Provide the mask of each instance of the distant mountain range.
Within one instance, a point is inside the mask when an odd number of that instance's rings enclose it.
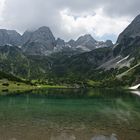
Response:
[[[21,48],[23,51],[24,52],[31,55],[48,55],[54,53],[64,51],[62,50],[73,51],[79,53],[84,52],[88,52],[97,48],[106,47],[112,47],[113,45],[113,43],[109,40],[108,40],[105,42],[100,41],[96,41],[91,35],[87,34],[78,38],[76,41],[72,40],[68,41],[70,42],[65,42],[64,40],[59,38],[57,39],[55,39],[55,38],[51,31],[48,27],[44,26],[45,27],[40,27],[40,28],[34,31],[27,31],[22,35],[20,35],[17,31],[13,30],[9,30],[3,29],[0,30],[0,46],[9,45],[17,46]]]
[[[140,24],[140,15],[138,15],[132,22],[119,36],[115,45],[109,39],[105,42],[95,40],[91,35],[87,34],[78,38],[77,40],[71,40],[67,42],[59,38],[56,40],[51,31],[48,27],[41,27],[35,31],[27,31],[22,35],[13,30],[0,29],[0,71],[11,74],[15,76],[20,77],[31,80],[36,79],[50,83],[65,84],[63,83],[72,84],[79,84],[91,86],[95,86],[99,85],[106,86],[125,86],[129,86],[140,83]]]

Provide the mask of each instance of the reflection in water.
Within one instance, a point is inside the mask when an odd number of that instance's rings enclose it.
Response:
[[[70,135],[66,133],[61,133],[60,135],[56,136],[51,136],[50,140],[76,140],[76,137],[74,135]]]
[[[95,136],[90,140],[117,140],[116,135],[117,134],[112,134],[111,136],[107,136],[101,135]]]
[[[51,89],[49,90],[42,90],[19,94],[17,93],[8,93],[0,97],[0,140],[139,140],[140,136],[140,97],[134,94],[127,92],[123,91],[105,90],[69,90]]]
[[[131,93],[135,94],[139,96],[140,96],[140,91],[136,90],[132,90]]]
[[[67,134],[68,133],[61,133],[61,134],[57,136],[53,136],[49,139],[52,140],[76,140],[76,136]],[[88,140],[117,140],[116,135],[117,134],[112,134],[111,136],[99,135],[97,135],[90,139]]]

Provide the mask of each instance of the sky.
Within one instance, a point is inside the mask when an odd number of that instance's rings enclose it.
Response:
[[[66,40],[75,39],[82,35],[87,34],[91,34],[95,39],[100,40],[105,40],[109,39],[115,42],[118,36],[131,22],[140,12],[140,0],[83,0],[0,0],[0,28],[13,29],[17,30],[21,34],[26,30],[34,30],[42,26],[49,26],[52,31],[55,37],[59,37]]]

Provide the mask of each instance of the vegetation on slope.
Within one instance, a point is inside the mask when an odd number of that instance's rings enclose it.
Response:
[[[69,55],[65,53],[57,53],[50,56],[28,56],[22,53],[20,49],[16,47],[6,46],[2,46],[4,47],[0,47],[0,70],[3,72],[0,72],[0,79],[4,78],[10,81],[14,81],[24,83],[28,85],[44,85],[40,87],[44,87],[47,85],[58,87],[77,87],[75,88],[84,87],[82,88],[89,87],[118,87],[129,86],[133,84],[138,80],[139,74],[139,68],[137,67],[133,70],[121,78],[118,78],[118,76],[128,71],[134,67],[139,61],[139,57],[138,57],[140,52],[139,47],[133,47],[137,49],[132,51],[131,52],[130,57],[134,57],[135,59],[131,65],[132,68],[124,67],[120,69],[115,68],[109,69],[111,70],[97,69],[97,68],[104,63],[113,57],[114,55],[111,48],[102,48],[91,51],[86,53],[74,55]],[[123,54],[124,58],[127,54]],[[129,46],[127,49],[129,50]]]

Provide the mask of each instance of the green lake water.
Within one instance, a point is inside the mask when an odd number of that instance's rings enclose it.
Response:
[[[0,98],[0,140],[140,140],[140,96],[132,93],[128,91],[117,90],[91,89],[86,90],[82,89],[81,90],[59,89],[49,89],[47,90],[43,90],[33,91],[22,93],[11,93],[5,92],[1,93]]]

